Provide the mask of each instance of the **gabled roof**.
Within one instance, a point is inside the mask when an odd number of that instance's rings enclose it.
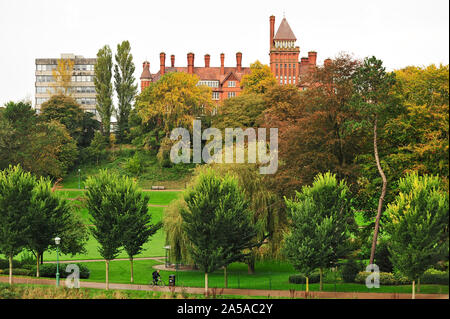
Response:
[[[280,25],[274,38],[274,40],[297,40],[286,19],[284,17]]]

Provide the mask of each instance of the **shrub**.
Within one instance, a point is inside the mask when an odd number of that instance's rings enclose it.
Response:
[[[289,283],[298,284],[305,284],[306,282],[306,278],[304,275],[296,274],[298,275],[293,275],[289,276]],[[313,274],[309,276],[308,280],[310,284],[313,283],[319,283],[320,281],[320,274],[318,273],[313,273]]]
[[[349,283],[355,282],[355,278],[362,268],[360,264],[358,263],[353,259],[350,259],[342,265],[341,276],[344,282]]]
[[[374,263],[378,266],[381,272],[392,272],[393,270],[393,266],[391,260],[390,262],[390,257],[391,255],[388,248],[389,242],[385,239],[380,241],[376,248],[374,259]]]
[[[44,264],[40,265],[39,269],[39,273],[41,277],[45,277],[54,278],[56,275],[56,263],[51,263],[47,264]],[[90,274],[90,272],[86,265],[79,264],[75,264],[79,267],[80,271],[80,279],[85,279],[89,278]],[[65,270],[68,264],[60,264],[59,268],[60,278],[66,278],[71,273],[67,273]],[[32,271],[35,275],[36,271],[36,266],[32,267]]]
[[[170,154],[171,148],[174,143],[168,138],[164,138],[161,143],[157,156],[157,160],[160,166],[163,167],[171,167],[174,165],[173,164],[170,159]]]
[[[20,297],[20,293],[18,290],[16,286],[12,286],[8,285],[0,284],[0,299],[19,299]]]
[[[30,269],[17,268],[13,268],[12,273],[13,275],[22,276],[28,276],[33,275],[32,271],[28,270]],[[9,268],[1,270],[3,271],[0,272],[7,275],[9,275]]]
[[[0,259],[0,269],[9,269],[9,260],[7,259]],[[20,268],[21,266],[21,262],[13,259],[13,269],[16,268]]]
[[[391,273],[381,272],[380,273],[380,285],[400,285],[409,284],[410,282],[407,278],[400,275],[395,275]],[[356,276],[354,281],[357,283],[365,284],[366,282],[366,278],[373,273],[369,272],[359,272]]]
[[[134,176],[138,176],[142,174],[144,170],[144,162],[142,156],[141,156],[137,153],[135,153],[132,157],[128,159],[125,165],[125,167],[128,173]]]
[[[420,278],[420,282],[423,284],[435,284],[448,285],[449,283],[449,273],[444,271],[440,271],[435,269],[428,269]]]

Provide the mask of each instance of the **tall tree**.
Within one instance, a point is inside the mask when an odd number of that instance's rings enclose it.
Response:
[[[47,249],[56,249],[54,239],[58,236],[62,238],[61,245],[61,252],[74,254],[85,252],[84,245],[87,240],[87,229],[72,210],[66,199],[60,198],[57,194],[53,192],[50,180],[41,178],[37,182],[32,193],[30,209],[31,222],[30,223],[26,241],[26,248],[32,251],[36,258],[37,265],[36,270],[36,277],[39,277],[39,266],[40,258]],[[71,236],[71,234],[76,234],[76,236]]]
[[[193,120],[202,115],[210,115],[212,110],[211,89],[205,86],[196,86],[199,80],[198,76],[189,74],[182,72],[172,72],[164,75],[161,79],[144,90],[137,98],[136,104],[137,112],[141,119],[144,125],[149,122],[154,122],[161,132],[162,130],[167,138],[174,127],[192,128]]]
[[[96,109],[100,116],[102,124],[101,128],[104,135],[109,138],[110,134],[111,118],[114,108],[112,99],[113,89],[111,79],[112,81],[112,52],[109,46],[106,45],[100,49],[97,54],[97,60],[94,69],[94,81],[96,92],[96,96],[97,104]]]
[[[12,261],[14,256],[21,252],[26,243],[27,237],[31,223],[30,210],[32,194],[36,181],[34,177],[29,172],[25,172],[19,165],[13,167],[11,166],[7,169],[0,171],[0,251],[9,258],[9,285],[13,284],[12,273]]]
[[[303,186],[301,193],[297,191],[295,199],[286,201],[288,213],[291,219],[291,231],[285,238],[285,253],[295,268],[307,277],[316,269],[320,269],[320,291],[323,287],[323,269],[335,266],[338,260],[346,256],[350,249],[349,241],[351,232],[355,230],[355,223],[350,204],[349,189],[344,181],[337,181],[335,174],[327,173],[317,175],[312,186]]]
[[[395,74],[391,73],[387,73],[382,62],[374,57],[369,58],[365,58],[363,63],[357,70],[353,78],[356,91],[355,98],[357,108],[362,117],[361,123],[371,125],[373,129],[373,151],[377,169],[382,180],[382,188],[378,203],[377,214],[375,219],[375,223],[370,258],[370,264],[373,263],[378,236],[380,220],[382,213],[384,199],[386,194],[387,184],[387,179],[381,164],[378,151],[378,135],[379,122],[384,120],[382,117],[385,111],[389,104],[390,97],[389,93],[395,82]]]
[[[101,256],[105,259],[106,271],[106,289],[109,290],[109,265],[110,261],[117,257],[123,244],[123,238],[122,234],[123,230],[122,214],[117,204],[123,195],[122,191],[122,180],[116,175],[111,174],[102,169],[98,175],[89,177],[86,183],[88,190],[86,194],[87,201],[86,202],[93,226],[91,232],[99,244],[98,250]]]
[[[74,60],[70,59],[57,59],[57,65],[56,69],[52,69],[52,75],[55,81],[51,84],[55,87],[53,93],[65,95],[70,95],[70,90],[74,65]]]
[[[261,124],[267,127],[277,127],[279,134],[279,150],[280,164],[277,172],[274,177],[272,187],[280,192],[280,196],[291,195],[303,185],[311,184],[317,174],[328,170],[336,174],[341,179],[346,178],[350,185],[357,179],[358,175],[356,160],[357,155],[363,150],[365,132],[358,126],[353,124],[358,118],[358,113],[350,107],[354,90],[352,77],[359,65],[359,61],[346,54],[339,54],[331,62],[319,67],[304,80],[313,84],[305,91],[299,91],[297,87],[292,85],[275,86],[264,95],[268,106]]]
[[[412,281],[412,298],[415,299],[415,283],[424,272],[442,258],[449,255],[448,245],[449,207],[449,193],[441,188],[442,183],[437,176],[419,176],[415,172],[399,180],[399,188],[400,192],[393,203],[388,205],[386,212],[390,219],[386,227],[390,237],[389,249],[393,266]]]
[[[162,226],[161,222],[154,224],[151,223],[152,217],[148,211],[149,196],[141,192],[137,187],[135,182],[125,176],[122,180],[121,187],[118,191],[122,196],[116,200],[115,204],[117,208],[123,216],[120,222],[124,225],[122,234],[123,240],[123,246],[129,257],[131,274],[130,282],[134,283],[133,260],[134,256],[140,253],[143,249],[143,245],[150,240],[150,237],[156,233]]]
[[[257,229],[251,222],[251,214],[248,208],[248,203],[245,199],[235,179],[229,176],[222,178],[217,177],[211,169],[206,174],[201,174],[191,187],[186,190],[185,197],[187,208],[181,211],[184,230],[191,244],[189,248],[194,261],[205,274],[205,294],[208,295],[208,274],[223,266],[242,259],[246,256],[244,249],[251,248],[258,244],[255,239]]]
[[[117,138],[119,143],[123,142],[129,133],[129,117],[132,107],[132,103],[137,93],[137,84],[135,84],[134,72],[135,68],[132,55],[130,52],[131,49],[128,41],[123,41],[122,43],[117,45],[117,52],[115,55],[115,59],[116,63],[114,67],[114,76],[115,80],[114,82],[118,100],[117,121]]]

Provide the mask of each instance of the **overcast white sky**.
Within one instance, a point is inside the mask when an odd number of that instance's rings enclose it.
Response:
[[[108,43],[115,53],[117,44],[123,40],[130,40],[138,79],[142,70],[142,62],[146,59],[150,60],[152,74],[159,69],[159,53],[163,51],[167,53],[166,63],[170,64],[170,54],[176,54],[176,66],[183,66],[187,64],[186,54],[191,51],[195,53],[195,65],[204,66],[203,57],[208,52],[211,56],[211,67],[220,65],[220,53],[225,52],[225,65],[235,65],[235,52],[243,52],[243,65],[247,66],[256,59],[268,64],[269,24],[269,15],[276,15],[276,30],[284,14],[298,40],[302,56],[313,50],[318,52],[318,63],[343,51],[351,53],[360,58],[373,55],[383,60],[389,70],[400,68],[408,65],[449,64],[449,0],[341,0],[337,1],[329,0],[271,0],[247,1],[237,0],[215,1],[176,0],[156,1],[129,0],[125,1],[101,0],[52,1],[36,0],[0,0],[0,105],[11,100],[18,100],[28,97],[34,100],[35,58],[59,58],[61,53],[72,53],[86,57],[95,57],[99,48]]]

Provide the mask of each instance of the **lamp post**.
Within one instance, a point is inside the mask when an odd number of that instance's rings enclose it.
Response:
[[[78,189],[81,189],[81,171],[82,170],[78,169],[78,178],[79,176],[78,183]]]
[[[57,261],[57,265],[56,280],[56,286],[59,287],[59,276],[60,278],[59,269],[59,257],[58,252],[59,254],[59,247],[58,249],[60,242],[61,238],[57,237],[53,240],[55,240],[56,246]]]

